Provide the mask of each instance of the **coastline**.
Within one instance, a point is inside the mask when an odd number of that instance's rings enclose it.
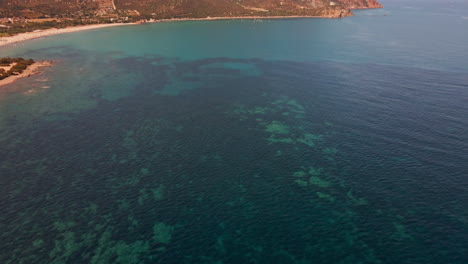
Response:
[[[216,17],[194,18],[182,18],[160,19],[159,20],[147,22],[150,23],[164,22],[179,21],[200,21],[221,20],[240,20],[244,19],[248,20],[263,19],[286,19],[307,18],[335,18],[337,17],[327,16],[302,16],[299,15],[295,16],[246,16],[224,17]]]
[[[21,74],[17,75],[13,75],[6,78],[2,80],[0,80],[0,87],[13,83],[22,78],[29,77],[33,75],[36,75],[40,73],[40,69],[46,67],[51,67],[53,62],[49,61],[40,61],[32,64],[25,69]]]
[[[43,30],[30,32],[21,33],[13,36],[4,37],[0,37],[0,48],[3,46],[14,44],[24,41],[34,39],[61,34],[108,27],[128,25],[135,25],[149,23],[169,22],[180,21],[200,21],[223,20],[240,20],[247,19],[245,20],[278,19],[289,19],[312,18],[331,18],[335,19],[340,18],[344,18],[349,16],[353,16],[352,10],[369,9],[375,9],[384,8],[384,6],[379,3],[378,4],[365,7],[363,6],[357,6],[349,8],[347,12],[340,11],[342,12],[332,14],[319,16],[303,15],[279,16],[239,16],[217,17],[189,18],[176,18],[148,20],[134,23],[114,23],[94,24],[78,26],[74,26],[65,28],[51,28]]]
[[[0,47],[10,45],[14,45],[21,42],[34,39],[46,37],[61,34],[70,33],[88,30],[117,26],[130,25],[136,25],[150,23],[175,22],[186,21],[205,21],[228,20],[243,20],[282,19],[320,18],[334,18],[336,17],[316,16],[238,16],[234,17],[216,17],[194,18],[180,18],[162,19],[151,21],[147,21],[136,23],[119,23],[95,24],[63,28],[52,28],[39,31],[21,33],[17,35],[6,37],[0,37]],[[39,74],[41,68],[53,66],[51,61],[41,61],[40,62],[36,62],[31,65],[19,75],[13,75],[0,81],[0,88],[9,84],[13,83],[22,78],[28,77]]]
[[[18,43],[24,41],[34,39],[55,35],[75,32],[87,30],[96,29],[115,26],[131,25],[135,23],[113,23],[111,24],[95,24],[63,28],[58,29],[56,28],[52,28],[44,30],[32,32],[21,33],[17,35],[6,37],[0,37],[0,47],[4,46]]]
[[[310,18],[335,18],[337,17],[317,16],[237,16],[235,17],[216,17],[194,18],[180,18],[162,19],[151,21],[146,21],[142,23],[118,23],[96,24],[87,25],[72,27],[62,28],[58,29],[56,28],[52,28],[44,30],[32,32],[21,33],[17,35],[6,37],[0,37],[0,47],[10,45],[29,40],[50,36],[61,34],[70,33],[88,30],[104,28],[108,27],[130,25],[135,25],[149,23],[171,22],[180,21],[203,21],[226,20],[240,20],[244,19],[248,20],[263,19],[287,19]]]

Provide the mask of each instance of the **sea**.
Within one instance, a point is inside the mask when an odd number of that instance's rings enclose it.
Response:
[[[0,264],[211,263],[319,263],[468,264],[468,2],[457,0],[382,0],[383,9],[355,10],[355,16],[342,19],[313,18],[167,22],[104,28],[32,40],[0,48],[0,57],[10,56],[54,61],[42,74],[22,79],[0,89]]]

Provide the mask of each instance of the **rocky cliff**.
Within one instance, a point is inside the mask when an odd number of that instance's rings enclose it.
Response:
[[[377,8],[382,8],[383,6],[376,0],[335,0],[334,2],[338,3],[350,9],[358,9]]]
[[[184,17],[229,16],[286,16],[290,15],[305,16],[342,17],[351,15],[350,9],[371,8],[382,7],[376,0],[60,0],[0,0],[0,17],[63,17],[104,16],[113,14],[141,16],[159,18]]]

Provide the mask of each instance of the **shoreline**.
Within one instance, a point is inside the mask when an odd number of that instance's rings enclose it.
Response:
[[[248,20],[263,19],[286,19],[307,18],[336,18],[338,17],[324,16],[303,16],[298,15],[294,16],[245,16],[223,17],[216,17],[194,18],[182,18],[160,19],[158,20],[147,22],[148,23],[169,22],[174,21],[201,21],[222,20],[240,20],[244,19]]]
[[[336,17],[316,16],[237,16],[235,17],[216,17],[194,18],[180,18],[160,19],[152,21],[147,21],[140,23],[117,23],[95,24],[63,28],[52,28],[39,31],[27,32],[18,34],[13,36],[5,37],[0,37],[0,47],[17,44],[18,43],[29,40],[61,34],[70,33],[88,30],[104,28],[116,26],[135,25],[154,23],[184,21],[205,21],[228,20],[240,20],[244,19],[248,20],[263,19],[287,19],[310,18],[334,18]]]
[[[0,47],[10,45],[29,40],[50,36],[61,34],[76,32],[88,30],[95,29],[110,27],[115,26],[129,25],[133,25],[136,23],[109,23],[107,24],[95,24],[63,28],[52,28],[39,31],[27,32],[18,34],[13,36],[5,37],[0,37]]]
[[[15,44],[24,41],[55,35],[102,28],[117,26],[132,25],[151,23],[183,21],[205,21],[228,20],[240,20],[247,19],[245,20],[280,19],[290,19],[313,18],[320,18],[337,19],[355,15],[351,11],[345,16],[312,16],[302,15],[280,16],[244,16],[222,17],[187,18],[179,18],[157,19],[148,21],[131,23],[113,23],[95,24],[76,26],[64,28],[52,28],[39,31],[27,32],[7,37],[0,37],[0,47]],[[363,7],[348,9],[353,10],[378,9],[383,8],[381,4],[380,6],[370,7]]]
[[[20,79],[31,76],[40,74],[41,73],[40,69],[47,67],[51,67],[53,63],[50,61],[38,61],[40,62],[35,62],[27,67],[21,74],[17,75],[12,75],[2,80],[0,80],[0,88],[2,87],[13,83]]]

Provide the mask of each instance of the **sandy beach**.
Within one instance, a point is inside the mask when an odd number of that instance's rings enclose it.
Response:
[[[0,80],[0,87],[13,83],[19,79],[26,77],[29,77],[40,73],[41,68],[53,66],[51,61],[39,61],[41,62],[36,62],[29,66],[21,74],[17,75],[12,75],[2,80]]]
[[[154,22],[161,22],[182,21],[201,21],[220,20],[242,20],[244,19],[249,20],[253,20],[274,19],[287,19],[308,18],[333,18],[335,17],[315,16],[238,16],[234,17],[217,17],[195,18],[181,18],[161,19]]]
[[[45,37],[53,35],[76,32],[86,30],[96,29],[115,26],[130,25],[134,23],[114,23],[110,24],[98,24],[79,26],[75,27],[61,28],[60,29],[54,28],[38,31],[22,33],[14,36],[6,37],[0,37],[0,47],[3,46],[13,44],[24,41],[39,38]]]

